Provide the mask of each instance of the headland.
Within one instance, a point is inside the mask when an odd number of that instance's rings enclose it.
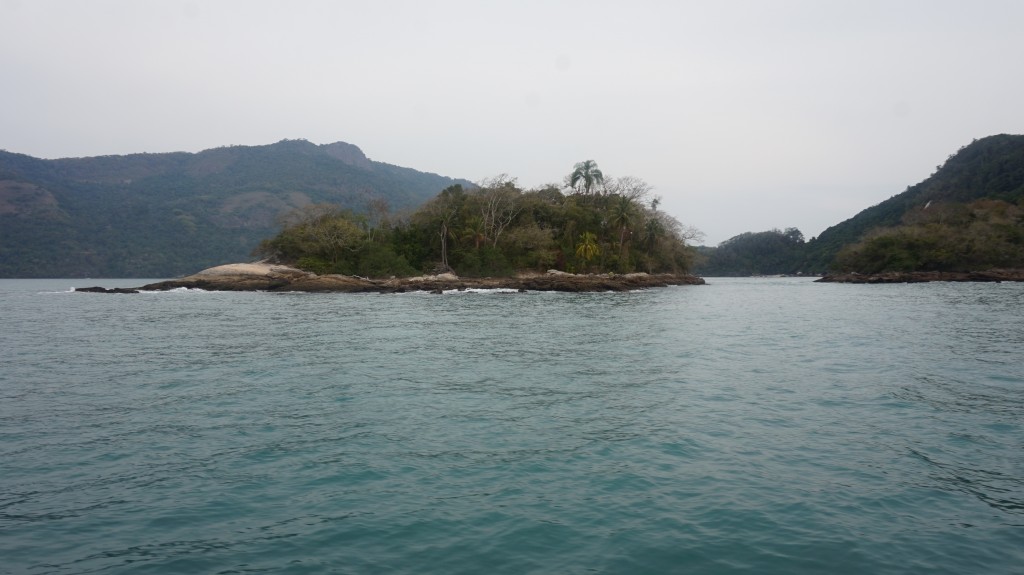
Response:
[[[1024,269],[992,269],[984,271],[957,272],[921,271],[897,272],[882,272],[870,274],[846,273],[840,273],[827,275],[815,281],[829,283],[854,283],[865,284],[943,282],[1015,282],[1024,281]]]

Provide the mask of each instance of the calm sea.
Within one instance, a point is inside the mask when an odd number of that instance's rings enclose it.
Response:
[[[824,285],[805,279],[710,279],[708,285],[601,294],[473,293],[375,295],[174,292],[127,295],[68,293],[70,286],[138,286],[146,280],[0,280],[0,573],[407,573],[411,574],[640,573],[1024,573],[1024,284]]]

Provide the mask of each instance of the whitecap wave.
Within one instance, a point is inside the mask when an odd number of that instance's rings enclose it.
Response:
[[[177,293],[213,293],[213,292],[199,288],[178,287],[167,290],[139,290],[139,294],[154,294]]]
[[[452,294],[456,295],[461,294],[510,294],[519,293],[518,289],[508,288],[467,288],[462,290],[456,289],[444,290],[443,294],[447,295]]]
[[[75,293],[76,288],[72,286],[65,290],[46,290],[37,292],[38,294],[43,295],[47,295]]]

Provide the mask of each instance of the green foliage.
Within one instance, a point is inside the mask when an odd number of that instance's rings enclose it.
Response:
[[[966,271],[1000,268],[1024,267],[1024,208],[1001,200],[979,200],[969,203],[931,204],[927,209],[914,210],[904,217],[905,226],[877,230],[862,241],[844,248],[837,257],[837,267],[842,271],[856,271],[860,273],[874,273],[886,271]]]
[[[404,277],[414,275],[416,271],[404,256],[397,254],[391,246],[373,243],[364,245],[357,257],[356,275],[367,277],[386,277],[392,275],[399,277]]]
[[[784,232],[777,229],[755,233],[749,232],[741,234],[723,242],[716,248],[703,250],[703,260],[695,266],[698,273],[709,276],[739,276],[793,274],[804,272],[800,268],[802,250],[805,246],[803,235],[797,228],[787,228]]]
[[[302,140],[288,140],[267,146],[241,146],[218,148],[197,153],[147,154],[52,160],[44,160],[0,151],[0,277],[169,277],[191,273],[209,266],[248,260],[254,247],[280,229],[279,217],[308,204],[329,203],[362,213],[375,202],[400,210],[411,210],[457,180],[368,160],[357,147],[339,143],[319,146]]]
[[[604,183],[604,174],[598,167],[594,160],[588,160],[575,164],[573,172],[569,175],[569,187],[573,188],[579,193],[586,195],[590,195],[595,192],[596,188]]]
[[[858,243],[875,230],[892,228],[900,225],[905,215],[921,208],[929,203],[966,204],[983,198],[996,199],[1013,204],[1024,201],[1024,136],[1003,134],[975,140],[952,155],[926,180],[879,204],[864,210],[848,220],[827,229],[818,237],[808,242],[798,267],[807,271],[826,271],[835,264],[837,255],[846,246]]]
[[[651,188],[638,178],[607,178],[592,159],[576,164],[563,186],[524,191],[505,175],[478,186],[369,160],[356,147],[341,143],[318,146],[302,140],[286,140],[273,145],[224,147],[196,153],[146,154],[51,160],[0,151],[0,277],[171,277],[226,262],[244,261],[254,250],[318,270],[379,276],[454,268],[464,274],[494,275],[521,269],[683,271],[695,264],[695,252],[685,244],[695,236],[643,198]],[[928,179],[805,242],[778,231],[742,234],[715,248],[704,248],[697,272],[709,275],[735,275],[824,272],[834,265],[854,270],[979,268],[987,266],[1020,266],[1021,226],[1014,213],[1024,204],[1024,135],[997,135],[974,141],[953,154]],[[312,204],[332,204],[341,216],[315,233],[280,226],[279,217]],[[580,236],[590,233],[596,248],[589,259],[576,252]],[[410,210],[422,205],[411,217],[393,218],[390,210]],[[998,200],[1005,204],[976,204],[980,199]]]
[[[641,204],[642,193],[631,197],[614,193],[591,196],[583,203],[551,186],[526,192],[517,187],[514,179],[501,175],[468,190],[459,185],[448,187],[406,218],[375,221],[329,206],[312,206],[290,217],[291,223],[276,236],[262,242],[257,254],[318,272],[349,273],[373,277],[453,270],[463,276],[503,276],[522,270],[544,271],[553,268],[565,270],[679,272],[687,270],[694,257],[685,242],[686,230],[672,217]],[[633,180],[633,189],[648,189]],[[361,230],[358,236],[349,233],[355,228]]]
[[[320,275],[335,273],[336,271],[335,267],[329,262],[320,257],[310,255],[300,257],[294,265],[300,269]]]
[[[1024,205],[1024,136],[999,135],[976,140],[949,157],[928,179],[885,201],[864,210],[853,217],[824,231],[819,237],[803,242],[778,231],[740,234],[716,248],[701,248],[697,272],[706,275],[811,274],[837,269],[867,273],[886,270],[928,270],[981,269],[988,267],[1024,267],[1024,260],[1018,256],[1021,233],[1019,222],[1012,217],[1013,209]],[[983,200],[998,200],[1004,204],[989,204]]]
[[[588,263],[596,256],[600,255],[601,251],[597,239],[596,235],[590,232],[585,232],[580,235],[579,240],[575,250],[576,256],[582,258],[584,262]]]

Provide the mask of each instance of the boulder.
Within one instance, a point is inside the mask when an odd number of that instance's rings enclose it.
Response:
[[[139,293],[139,289],[129,288],[105,288],[97,286],[92,287],[82,288],[75,288],[75,292],[96,293],[119,294],[134,294]]]

